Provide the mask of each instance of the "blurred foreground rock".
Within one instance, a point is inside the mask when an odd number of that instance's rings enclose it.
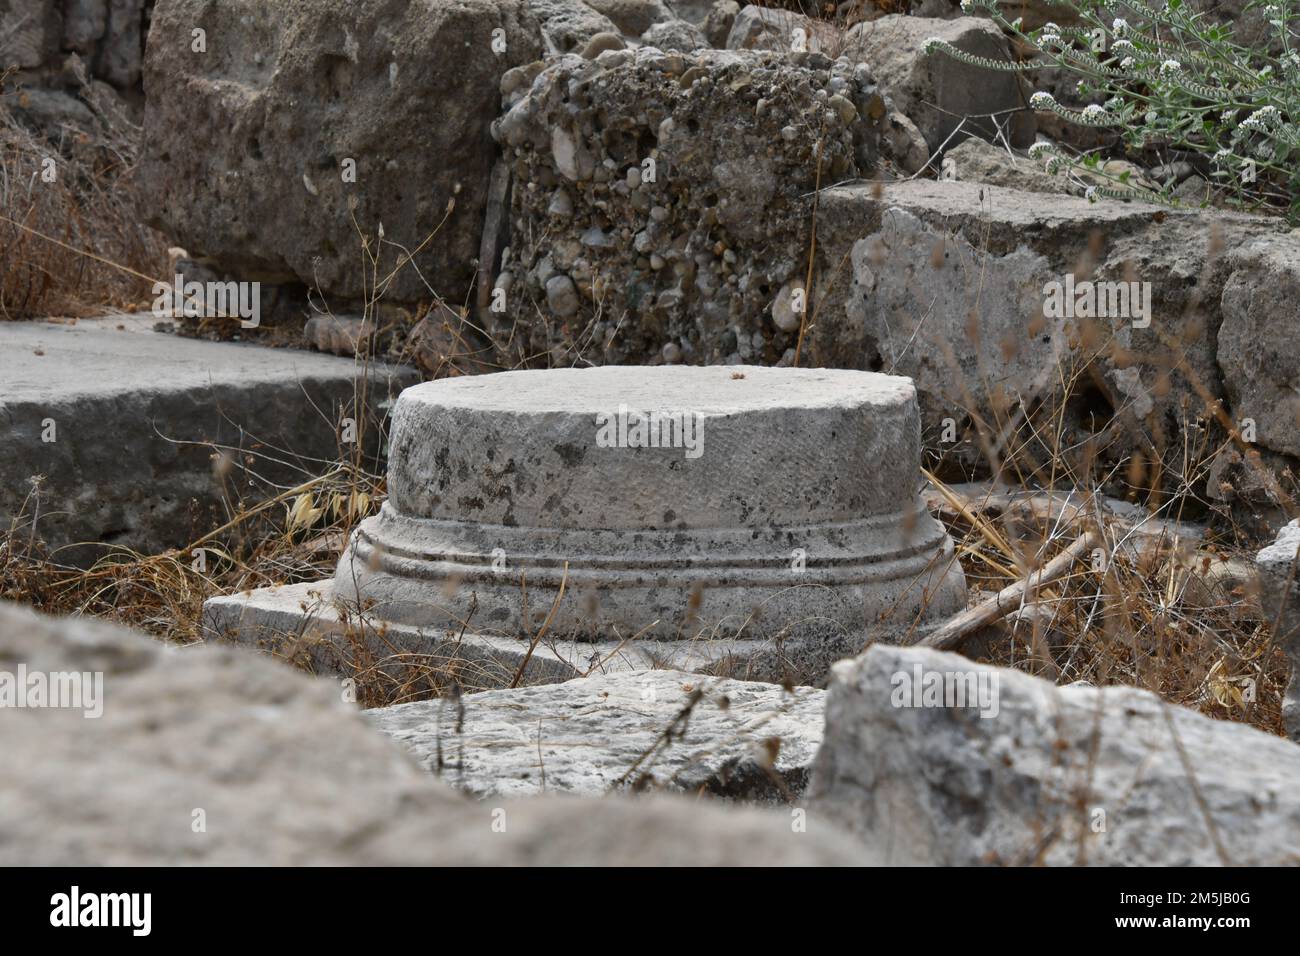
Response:
[[[854,840],[811,819],[803,831],[790,813],[749,809],[667,797],[584,800],[566,798],[474,803],[434,781],[342,699],[341,684],[310,678],[248,651],[202,647],[168,648],[126,630],[91,621],[51,619],[0,603],[0,675],[102,672],[102,716],[84,716],[81,709],[0,707],[0,748],[8,767],[0,779],[0,865],[453,865],[831,865],[870,862]]]
[[[1300,861],[1300,747],[1245,725],[1211,719],[1132,687],[1060,687],[1017,671],[981,666],[953,653],[875,645],[861,657],[836,665],[828,690],[825,739],[814,765],[808,796],[812,809],[852,829],[894,865],[1293,865]],[[934,679],[954,681],[966,696],[927,701],[922,690]]]

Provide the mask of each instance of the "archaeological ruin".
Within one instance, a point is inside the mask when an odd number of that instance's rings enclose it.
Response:
[[[0,863],[7,867],[446,866],[1275,867],[1300,861],[1300,354],[1292,339],[1300,325],[1300,64],[1295,9],[1215,0],[856,0],[844,3],[704,0],[0,0],[0,754]],[[992,907],[998,886],[953,885],[944,896]],[[1248,921],[1249,905],[1231,898],[1211,918]]]

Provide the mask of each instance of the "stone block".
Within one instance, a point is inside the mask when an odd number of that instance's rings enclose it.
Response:
[[[23,512],[20,527],[36,519],[35,537],[60,550],[54,560],[81,563],[97,558],[111,544],[150,553],[183,546],[225,521],[223,485],[213,472],[216,447],[225,448],[233,459],[252,454],[263,477],[295,483],[307,475],[279,462],[332,460],[339,455],[339,422],[353,402],[361,370],[351,361],[297,351],[195,340],[152,331],[153,316],[120,316],[72,323],[30,322],[4,324],[5,349],[0,352],[0,428],[6,453],[0,461],[0,513],[6,523]],[[370,368],[368,398],[372,409],[416,379],[413,371],[377,365]],[[32,495],[31,476],[44,475],[38,495]],[[232,466],[236,479],[242,474],[242,462]]]
[[[599,796],[618,791],[664,790],[758,802],[789,802],[798,798],[806,785],[808,768],[821,741],[824,692],[808,687],[785,688],[761,682],[711,679],[675,670],[649,670],[588,677],[551,685],[468,694],[460,698],[417,702],[367,710],[366,717],[404,746],[420,764],[450,784],[478,798],[538,796],[548,793]]]

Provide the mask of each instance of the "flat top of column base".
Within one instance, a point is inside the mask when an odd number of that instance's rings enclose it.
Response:
[[[579,369],[524,370],[445,379],[415,386],[404,391],[401,401],[444,407],[532,413],[570,413],[584,415],[618,410],[620,404],[637,411],[685,410],[706,415],[723,415],[766,409],[803,409],[895,406],[914,402],[915,389],[909,378],[854,370],[743,366],[607,366]]]

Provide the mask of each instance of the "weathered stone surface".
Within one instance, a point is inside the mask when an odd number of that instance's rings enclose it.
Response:
[[[707,678],[674,670],[645,670],[571,680],[561,684],[469,694],[459,701],[432,700],[369,710],[366,716],[405,747],[425,768],[477,798],[528,796],[556,793],[598,796],[617,790],[665,790],[757,801],[789,801],[798,797],[806,785],[808,768],[821,741],[824,692],[804,686],[787,690],[775,684]]]
[[[1283,720],[1288,736],[1292,741],[1300,743],[1300,562],[1296,559],[1300,550],[1300,519],[1295,519],[1282,528],[1273,543],[1258,552],[1255,563],[1259,573],[1261,604],[1265,617],[1275,628],[1274,642],[1287,654],[1292,666],[1292,673],[1284,694],[1282,709]]]
[[[55,0],[0,0],[0,68],[28,69],[38,67],[57,54],[62,30],[61,4]]]
[[[812,197],[818,182],[818,150],[823,184],[875,168],[884,104],[866,72],[811,54],[704,51],[692,55],[642,50],[602,52],[594,61],[569,57],[550,64],[521,95],[517,84],[506,95],[507,112],[494,128],[515,171],[510,256],[495,284],[509,287],[505,313],[487,316],[523,362],[549,353],[571,356],[576,329],[603,363],[638,362],[674,343],[687,363],[739,361],[774,364],[795,345],[795,334],[774,328],[766,313],[780,287],[806,272]],[[550,288],[568,289],[561,276],[571,280],[579,296],[554,296]]]
[[[109,0],[105,38],[94,73],[116,87],[133,87],[140,81],[144,48],[143,22],[144,12],[144,0]]]
[[[1223,397],[1215,340],[1221,319],[1219,299],[1236,266],[1228,251],[1258,239],[1286,243],[1273,219],[1227,214],[1206,215],[1145,205],[1030,193],[974,183],[921,181],[832,188],[821,194],[818,217],[819,278],[815,283],[823,317],[811,338],[811,353],[818,364],[869,368],[911,376],[917,385],[926,435],[935,435],[948,417],[960,426],[971,409],[985,419],[993,436],[1019,403],[1046,399],[1057,367],[1094,369],[1072,390],[1060,446],[1073,448],[1097,434],[1101,461],[1117,461],[1136,447],[1151,457],[1179,442],[1185,422],[1205,413],[1198,386],[1215,399]],[[1047,282],[1064,282],[1067,274],[1081,280],[1149,282],[1151,294],[1150,326],[1139,327],[1139,316],[1053,318],[1044,314]]]
[[[1023,21],[1023,30],[1027,32],[1038,29],[1048,22],[1053,22],[1061,26],[1072,26],[1079,22],[1078,10],[1068,2],[1060,2],[1054,3],[1049,0],[999,0],[1000,11],[1008,20],[1013,21],[1019,18]]]
[[[1271,24],[1267,5],[1257,5],[1245,0],[1189,0],[1188,7],[1202,16],[1205,23],[1227,26],[1231,30],[1233,43],[1258,54],[1266,52],[1273,57],[1279,57],[1285,48],[1281,29]],[[1293,19],[1288,23],[1290,38],[1289,48],[1294,50],[1300,34]],[[1142,21],[1135,19],[1134,24]]]
[[[709,42],[701,30],[685,21],[674,20],[654,24],[643,33],[641,39],[644,44],[665,51],[677,51],[687,53],[709,48]]]
[[[969,54],[999,60],[1009,59],[1008,45],[1000,30],[986,19],[966,17],[950,20],[898,15],[891,15],[850,28],[847,40],[848,55],[868,63],[875,78],[901,111],[919,127],[933,153],[946,143],[953,146],[970,134],[992,139],[996,128],[991,120],[967,118],[1019,109],[1028,105],[1017,74],[990,71],[958,61],[938,51],[925,53],[924,43],[934,36]],[[1027,111],[1001,117],[1014,146],[1026,146],[1033,142],[1034,126],[1032,115]]]
[[[638,633],[662,639],[803,638],[839,632],[864,634],[880,618],[944,617],[965,605],[964,583],[946,534],[917,501],[914,487],[921,451],[914,390],[906,379],[849,371],[747,367],[609,367],[513,372],[449,379],[409,388],[398,399],[391,428],[387,503],[357,529],[334,575],[334,595],[383,619],[416,626],[498,628],[508,635],[535,634],[544,616],[554,638],[621,639]],[[789,461],[800,461],[798,480],[791,480]]]
[[[819,634],[805,639],[735,637],[715,640],[610,639],[591,642],[548,638],[535,646],[527,634],[476,629],[419,627],[375,618],[337,598],[331,580],[263,588],[210,599],[204,603],[202,622],[205,639],[253,646],[313,673],[347,675],[372,666],[399,685],[418,671],[421,685],[430,684],[430,667],[435,668],[433,686],[449,692],[453,683],[463,691],[557,683],[594,674],[608,675],[636,671],[671,669],[713,677],[794,685],[820,683],[835,662],[860,652],[866,641],[860,633]],[[917,639],[937,625],[928,621],[917,624],[902,620],[882,622],[872,629],[868,638],[892,642]]]
[[[304,0],[286,5],[239,0],[213,5],[203,0],[170,0],[158,6],[150,29],[145,76],[147,152],[139,173],[147,195],[157,196],[156,222],[191,253],[209,255],[243,278],[294,279],[324,291],[334,307],[365,298],[374,280],[357,228],[381,257],[380,275],[399,266],[397,243],[412,251],[437,231],[422,251],[383,288],[386,302],[428,301],[434,291],[455,302],[466,298],[475,270],[493,155],[489,126],[496,113],[501,75],[514,65],[537,59],[542,50],[537,23],[521,0],[420,0],[397,10],[383,0]],[[191,31],[199,23],[207,32],[208,53],[193,53]],[[194,137],[195,127],[222,130],[221,136]],[[355,182],[345,175],[348,160],[355,161]],[[494,53],[494,30],[506,47]],[[381,224],[388,244],[377,245]]]
[[[877,846],[890,863],[915,865],[1045,864],[1052,865],[1293,865],[1300,856],[1300,751],[1293,744],[1245,725],[1211,719],[1134,688],[1059,687],[1017,671],[981,666],[955,654],[874,644],[862,657],[836,665],[827,695],[825,741],[815,761],[809,792],[810,806]],[[912,701],[908,688],[929,673],[958,675],[993,692],[974,706],[899,706]]]
[[[816,20],[788,10],[751,5],[743,6],[735,16],[725,43],[727,50],[766,50],[789,53],[803,50],[837,57],[844,44],[844,37],[841,31],[826,21]]]
[[[721,49],[726,47],[728,38],[736,17],[740,10],[740,4],[735,0],[716,0],[709,8],[704,20],[699,24],[701,29],[711,46]]]
[[[660,0],[586,0],[587,6],[610,19],[621,33],[630,37],[637,37],[641,35],[654,24],[676,20],[675,14]]]
[[[92,52],[96,43],[104,36],[108,21],[108,7],[107,0],[67,0],[64,6],[64,43],[71,49],[84,53]]]
[[[1285,236],[1272,236],[1229,249],[1228,256],[1235,269],[1221,291],[1222,322],[1217,331],[1217,358],[1235,421],[1249,419],[1255,423],[1256,440],[1265,447],[1294,456],[1300,455],[1300,395],[1295,388],[1300,379],[1300,351],[1296,347],[1295,330],[1290,319],[1300,298],[1300,236],[1293,232]]]
[[[337,422],[321,416],[351,408],[360,370],[350,361],[306,353],[196,340],[152,332],[153,316],[120,316],[71,324],[6,322],[0,361],[0,428],[6,453],[0,461],[0,514],[5,525],[26,506],[26,522],[38,511],[37,536],[56,549],[84,541],[96,546],[60,551],[57,561],[89,560],[111,543],[150,553],[184,545],[222,522],[222,483],[214,477],[213,445],[236,450],[235,477],[241,476],[242,453],[256,455],[255,472],[297,483],[303,474],[265,460],[265,453],[282,460],[333,460],[339,452]],[[370,368],[370,408],[416,379],[411,371],[377,366]],[[45,475],[38,499],[28,500],[33,475]]]
[[[72,88],[86,83],[77,73],[82,69],[95,81],[107,82],[134,101],[138,101],[144,32],[154,0],[0,0],[0,68],[17,68],[18,74],[9,80],[29,88]],[[85,60],[72,69],[67,62],[69,50]]]
[[[579,51],[595,36],[602,33],[618,33],[619,29],[613,20],[580,0],[527,0],[528,8],[540,23],[549,53],[567,53]]]
[[[881,141],[882,152],[895,163],[901,172],[910,176],[919,173],[930,162],[930,152],[923,135],[913,122],[903,114],[892,109],[886,116]]]
[[[807,832],[794,833],[788,813],[713,805],[669,797],[470,802],[429,777],[345,702],[338,683],[312,679],[246,651],[205,648],[173,649],[99,622],[49,619],[6,604],[0,606],[0,668],[6,673],[102,672],[102,717],[83,717],[82,709],[0,709],[0,745],[10,766],[0,778],[0,865],[94,865],[833,865],[871,862],[872,857],[850,837],[810,815]]]
[[[991,144],[981,139],[972,137],[945,152],[944,159],[950,160],[954,178],[960,181],[993,185],[1030,192],[1070,195],[1081,192],[1072,187],[1067,176],[1049,174],[1041,162],[1022,154],[1010,155],[1004,146]]]

